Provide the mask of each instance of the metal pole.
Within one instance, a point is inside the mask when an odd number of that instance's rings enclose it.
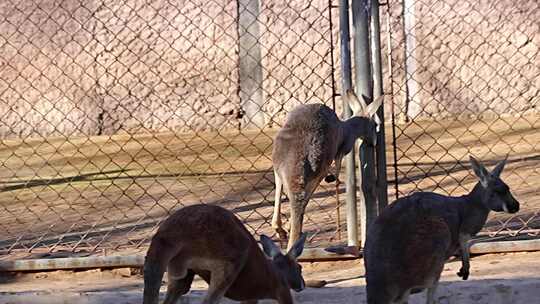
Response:
[[[346,202],[348,246],[359,246],[358,231],[358,225],[356,191],[357,187],[355,169],[355,150],[353,149],[349,154],[345,156],[346,178]],[[340,27],[341,64],[342,82],[342,96],[347,90],[352,88],[352,75],[350,50],[349,11],[349,7],[348,0],[340,0],[339,5]],[[348,104],[343,99],[343,117],[348,118],[352,116],[352,111]]]
[[[470,253],[473,254],[499,253],[504,252],[513,252],[536,251],[540,251],[540,242],[539,238],[534,240],[527,240],[509,241],[487,242],[483,242],[473,243],[470,247]]]
[[[107,256],[64,258],[40,259],[19,260],[11,261],[0,261],[0,273],[5,272],[28,271],[61,270],[87,269],[100,268],[123,268],[128,267],[139,268],[144,265],[144,255],[126,255],[124,256]],[[536,251],[540,251],[540,239],[534,240],[505,241],[489,242],[473,242],[470,246],[470,250],[471,254],[479,254],[505,252],[513,252]],[[306,248],[299,258],[300,261],[317,261],[356,259],[363,253],[357,251],[357,247],[345,247],[343,248],[326,249],[316,248]]]
[[[369,13],[370,11],[369,0],[352,0],[354,36],[354,43],[356,86],[357,93],[368,97],[372,97],[373,86],[370,60],[369,25]],[[375,166],[375,162],[374,147],[363,141],[360,147],[360,168],[362,179],[362,190],[364,199],[361,205],[361,243],[365,244],[367,229],[377,215],[377,206]]]
[[[0,273],[4,272],[23,271],[67,270],[103,268],[128,268],[126,267],[138,268],[143,267],[145,258],[144,255],[125,255],[123,256],[95,256],[85,257],[63,258],[39,259],[34,259],[7,261],[0,261]],[[354,259],[359,257],[359,252],[353,248],[346,248],[348,252],[342,253],[333,253],[322,248],[306,248],[298,259],[300,261],[319,261],[342,260]]]
[[[330,37],[331,45],[330,43],[331,72],[332,100],[332,109],[336,112],[336,88],[335,77],[334,70],[335,72],[334,57],[334,44],[333,25],[332,10],[334,7],[332,3],[333,0],[328,0],[328,12],[330,32]],[[341,215],[340,208],[341,204],[339,194],[340,183],[336,180],[335,184],[336,206],[336,228],[337,240],[341,242]]]
[[[371,50],[373,70],[373,82],[374,80],[373,92],[374,98],[383,95],[383,82],[381,56],[380,28],[379,7],[380,5],[378,0],[372,0],[371,9]],[[381,120],[381,124],[377,139],[376,153],[377,175],[377,185],[378,209],[379,213],[388,205],[388,197],[387,186],[388,188],[386,165],[387,167],[386,158],[385,129],[384,116],[384,103],[379,109],[377,113]]]
[[[11,261],[4,261],[0,262],[0,272],[13,271],[37,271],[50,270],[77,269],[108,268],[141,267],[144,263],[144,256],[140,255],[127,255],[125,256],[106,256],[86,257],[64,258],[42,259],[19,260]]]

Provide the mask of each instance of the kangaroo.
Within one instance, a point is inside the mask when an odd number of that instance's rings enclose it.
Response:
[[[158,304],[160,284],[166,268],[167,269],[168,283],[165,304],[172,304],[189,291],[195,274],[203,278],[209,285],[208,291],[202,303],[207,304],[219,303],[223,296],[247,304],[256,304],[258,299],[275,299],[281,304],[293,304],[290,289],[301,291],[305,286],[300,267],[296,260],[302,253],[306,236],[304,235],[298,240],[287,254],[283,255],[280,250],[269,237],[261,235],[262,251],[253,237],[238,218],[231,212],[221,207],[201,204],[186,207],[177,211],[164,221],[153,238],[145,259],[144,270],[144,294],[143,304]]]
[[[458,197],[446,196],[430,192],[420,192],[399,199],[385,208],[369,228],[364,251],[367,287],[367,304],[407,303],[409,295],[427,289],[427,304],[433,304],[436,289],[445,261],[460,250],[461,254],[462,266],[458,274],[464,280],[468,280],[470,267],[468,241],[482,229],[490,211],[514,213],[519,211],[519,203],[512,195],[508,186],[501,180],[500,175],[506,163],[506,159],[497,164],[491,173],[471,155],[470,162],[473,170],[479,181],[470,193]]]
[[[333,110],[322,104],[315,104],[299,105],[288,114],[284,126],[280,129],[275,138],[272,156],[275,180],[275,200],[272,225],[283,241],[287,239],[287,234],[282,227],[281,214],[281,199],[283,186],[291,204],[291,218],[290,235],[287,248],[291,249],[302,233],[303,218],[306,206],[311,196],[324,177],[329,182],[335,180],[338,184],[342,158],[352,150],[357,139],[361,138],[374,145],[376,141],[376,135],[380,121],[375,113],[382,103],[383,95],[367,106],[365,101],[358,98],[350,89],[344,97],[353,110],[355,116],[342,122]],[[334,175],[329,174],[331,163],[335,161],[335,170]]]

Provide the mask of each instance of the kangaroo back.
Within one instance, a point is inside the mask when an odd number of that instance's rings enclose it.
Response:
[[[334,158],[338,148],[339,135],[338,133],[340,121],[332,110],[326,106],[321,104],[300,105],[289,114],[285,123],[276,136],[272,156],[274,168],[285,177],[291,177],[291,183],[301,185],[305,184],[323,171],[327,170]]]
[[[421,290],[436,285],[451,247],[452,235],[450,228],[444,218],[428,210],[424,210],[420,204],[409,198],[404,198],[395,202],[385,209],[372,225],[368,231],[364,254],[366,271],[367,293],[368,304],[380,303],[387,304],[406,300],[409,294],[416,290]]]

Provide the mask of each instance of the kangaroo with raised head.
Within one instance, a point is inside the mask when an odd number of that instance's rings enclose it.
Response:
[[[461,253],[462,266],[458,274],[464,280],[468,279],[470,267],[468,241],[482,229],[490,211],[514,213],[519,211],[519,203],[512,195],[508,186],[501,180],[500,175],[506,163],[506,159],[497,164],[491,173],[471,155],[470,163],[479,181],[470,193],[457,197],[446,196],[430,192],[420,192],[399,199],[384,209],[368,230],[364,253],[367,287],[367,304],[407,303],[409,295],[427,289],[427,304],[433,304],[435,293],[444,264],[448,258],[460,251]]]
[[[272,156],[275,180],[275,202],[272,220],[272,226],[284,241],[288,235],[282,227],[281,214],[281,199],[283,187],[291,205],[290,233],[287,248],[291,248],[300,236],[302,229],[304,212],[310,197],[325,176],[329,182],[335,180],[338,184],[342,158],[352,150],[358,137],[366,140],[372,144],[376,144],[376,135],[380,122],[376,112],[383,100],[382,95],[367,106],[365,101],[357,97],[351,90],[344,97],[349,105],[353,110],[354,116],[344,121],[340,120],[332,109],[322,104],[315,104],[299,105],[288,114],[284,126],[280,129],[275,138]],[[335,171],[333,175],[329,172],[332,162],[335,162]]]
[[[231,212],[221,207],[202,204],[185,207],[177,211],[164,221],[153,238],[145,259],[144,270],[144,295],[143,304],[158,304],[159,291],[163,274],[167,269],[168,283],[165,304],[172,304],[189,291],[195,274],[203,278],[209,285],[208,291],[202,303],[207,304],[219,303],[223,296],[247,304],[256,304],[258,299],[274,299],[281,304],[293,304],[290,289],[301,291],[305,286],[300,267],[296,260],[302,252],[306,237],[304,234],[285,256],[269,237],[260,235],[264,251],[260,249],[256,241],[237,217]]]

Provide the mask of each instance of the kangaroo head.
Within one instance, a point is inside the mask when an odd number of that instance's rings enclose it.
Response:
[[[470,156],[470,162],[474,171],[476,176],[477,176],[484,191],[482,199],[485,206],[491,210],[499,212],[502,211],[512,213],[519,211],[520,204],[513,196],[510,191],[509,186],[499,177],[506,163],[507,158],[497,164],[495,168],[490,172],[481,164],[474,157]]]
[[[353,115],[356,116],[365,117],[373,119],[376,124],[380,126],[381,122],[380,119],[376,113],[381,105],[384,99],[384,95],[379,96],[373,100],[363,95],[360,96],[363,98],[360,98],[355,94],[353,90],[347,90],[345,97],[346,102],[350,106],[353,111]]]
[[[347,90],[347,91],[344,97],[347,103],[353,111],[353,117],[351,120],[351,125],[353,130],[357,130],[363,139],[368,141],[375,145],[376,141],[377,133],[380,129],[381,121],[376,113],[383,101],[384,96],[377,97],[373,102],[368,98],[363,95],[359,98],[352,90]]]
[[[303,250],[306,237],[305,232],[300,238],[291,248],[285,256],[269,237],[262,234],[260,240],[263,246],[263,250],[267,256],[271,258],[271,262],[274,268],[278,273],[283,281],[292,289],[298,292],[305,288],[305,283],[302,274],[302,267],[297,261],[297,259],[301,254]]]

